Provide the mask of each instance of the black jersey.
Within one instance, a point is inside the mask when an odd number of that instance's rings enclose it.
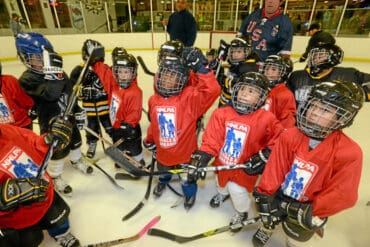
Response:
[[[68,97],[72,91],[72,85],[70,80],[65,72],[63,74],[63,79],[58,80],[56,79],[53,80],[45,79],[45,74],[39,74],[28,70],[23,73],[19,79],[20,86],[24,89],[27,94],[33,98],[34,102],[34,106],[36,110],[39,119],[40,133],[45,133],[48,129],[48,125],[51,118],[59,114],[64,111],[68,101]]]
[[[329,81],[334,80],[340,80],[354,82],[362,85],[367,82],[370,82],[370,74],[365,73],[361,72],[354,68],[334,67],[332,71],[327,75],[323,77],[318,78],[314,77],[313,79],[306,70],[293,71],[287,81],[287,86],[294,94],[297,104],[301,102],[306,100],[307,95],[312,87],[313,86],[321,82]],[[366,87],[364,85],[363,87],[366,93],[368,92]]]

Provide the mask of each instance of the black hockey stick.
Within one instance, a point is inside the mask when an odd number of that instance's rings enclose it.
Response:
[[[83,81],[87,73],[86,73],[89,66],[91,62],[91,59],[95,53],[99,50],[104,49],[104,47],[96,47],[92,52],[88,59],[84,65],[79,76],[70,96],[69,95],[68,100],[65,111],[63,113],[63,118],[65,118],[72,113],[74,107]],[[53,150],[56,145],[57,145],[57,141],[54,137],[49,147],[47,152],[41,165],[37,175],[36,178],[41,178],[44,173],[49,162],[53,154],[54,150]]]
[[[198,234],[191,236],[181,236],[159,229],[155,228],[151,228],[148,232],[148,235],[160,237],[174,241],[178,243],[184,243],[215,235],[224,232],[242,227],[254,224],[260,221],[260,217],[258,217],[254,218],[248,219],[239,224],[232,225],[228,225],[214,229]]]
[[[150,71],[147,67],[142,57],[141,56],[137,56],[137,59],[140,64],[141,65],[144,72],[149,75],[154,76],[155,74],[155,73]]]
[[[188,172],[188,168],[184,168],[172,169],[165,171],[156,171],[152,173],[149,172],[141,169],[136,166],[130,159],[128,159],[127,155],[123,155],[121,151],[114,148],[108,147],[106,150],[106,154],[114,160],[118,165],[124,169],[129,173],[135,176],[147,176],[154,175],[175,174],[186,173]],[[243,169],[249,167],[249,165],[239,164],[235,164],[237,165],[218,166],[212,167],[205,167],[197,168],[198,173],[199,172],[203,172],[220,171],[224,170]]]
[[[136,214],[147,202],[149,198],[151,190],[153,175],[150,175],[148,181],[147,188],[143,199],[136,205],[134,209],[133,209],[126,215],[122,218],[122,222],[123,221],[127,220]],[[150,174],[153,174],[156,160],[154,155],[153,153],[150,168]]]
[[[117,239],[115,240],[104,242],[99,243],[95,244],[90,244],[84,247],[107,247],[116,245],[124,243],[131,242],[137,240],[144,235],[147,231],[151,229],[151,227],[155,225],[160,219],[160,216],[156,216],[148,223],[136,234],[130,237]]]
[[[105,170],[96,163],[98,161],[95,161],[89,158],[83,154],[82,154],[87,161],[91,164],[93,165],[101,171],[109,180],[114,186],[120,189],[124,190],[124,187],[120,186],[115,180],[115,179],[108,174]]]

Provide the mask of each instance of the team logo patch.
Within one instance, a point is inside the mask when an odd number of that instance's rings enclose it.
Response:
[[[11,177],[22,178],[32,177],[36,177],[37,174],[39,170],[39,168],[31,158],[22,150],[18,147],[13,147],[4,157],[0,162],[0,169],[11,176]]]
[[[244,125],[239,123],[231,122],[226,122],[226,126],[225,141],[219,155],[219,159],[223,164],[228,165],[232,165],[237,164],[246,139],[250,130],[249,126]]]
[[[0,94],[0,124],[7,124],[14,123],[14,119],[10,109],[5,98],[4,98],[2,94]]]
[[[175,122],[176,116],[176,108],[171,106],[168,107],[157,107],[156,110],[157,117],[159,130],[160,134],[159,140],[160,142],[160,146],[164,148],[174,147],[177,143],[177,137],[176,120]]]
[[[121,102],[120,98],[115,94],[113,92],[112,98],[110,104],[109,114],[112,125],[116,122],[117,118],[117,114],[119,106],[120,106]]]
[[[282,190],[284,194],[290,197],[300,201],[305,201],[308,199],[304,196],[307,188],[319,170],[318,165],[311,163],[299,158],[300,157],[295,157],[294,162],[289,173],[286,175],[284,183],[282,185]]]

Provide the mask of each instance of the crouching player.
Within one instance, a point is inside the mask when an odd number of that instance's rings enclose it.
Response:
[[[32,247],[38,247],[43,240],[43,234],[42,230],[46,229],[51,237],[57,240],[60,245],[64,247],[74,247],[81,246],[79,242],[69,231],[69,222],[68,217],[70,209],[64,200],[55,192],[53,181],[47,172],[41,178],[37,178],[38,172],[49,146],[55,138],[58,144],[56,150],[68,145],[71,139],[73,126],[71,122],[58,117],[51,126],[51,131],[39,136],[30,130],[6,124],[0,124],[0,153],[1,157],[0,172],[0,246],[5,247],[19,247],[23,246]]]
[[[253,236],[253,246],[264,246],[268,240],[276,224],[282,219],[282,227],[288,238],[288,246],[314,246],[312,237],[315,232],[324,226],[328,218],[343,210],[352,207],[356,203],[362,166],[362,150],[356,143],[343,133],[342,129],[351,125],[356,115],[362,106],[365,98],[362,86],[353,82],[339,81],[332,81],[315,84],[304,102],[303,100],[298,107],[297,118],[297,127],[291,128],[282,133],[274,147],[265,168],[260,181],[253,194],[256,202],[257,208],[262,218],[263,225]]]

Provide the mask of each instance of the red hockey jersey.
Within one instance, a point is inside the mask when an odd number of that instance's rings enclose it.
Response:
[[[341,131],[334,131],[315,148],[309,151],[309,137],[304,134],[297,128],[290,128],[281,135],[273,149],[257,188],[259,192],[271,195],[280,189],[285,195],[300,201],[313,203],[313,215],[322,218],[330,216],[354,205],[358,197],[358,190],[362,167],[362,161],[363,157],[361,148],[352,140]]]
[[[109,112],[111,123],[114,128],[119,128],[122,122],[128,123],[135,128],[139,123],[141,118],[142,112],[142,90],[138,86],[136,77],[129,87],[125,89],[120,87],[115,80],[112,72],[109,66],[101,62],[97,62],[94,66],[94,71],[99,77],[104,87],[104,89],[108,94],[109,108]]]
[[[0,124],[0,184],[2,184],[9,178],[17,178],[34,177],[38,174],[39,167],[43,160],[49,147],[45,144],[43,136],[38,136],[30,130],[6,124]],[[44,179],[50,183],[46,194],[47,196],[45,201],[31,204],[26,206],[20,205],[16,209],[7,211],[0,211],[0,228],[13,228],[18,229],[31,226],[37,223],[45,214],[49,208],[53,200],[54,192],[52,179],[45,172]]]
[[[31,120],[28,115],[28,111],[32,108],[34,104],[33,99],[24,92],[20,86],[18,80],[14,77],[10,75],[1,75],[0,92],[0,124],[10,124],[21,127],[25,127],[31,124]]]
[[[239,164],[245,163],[253,155],[262,149],[266,147],[272,148],[276,139],[283,130],[282,126],[273,114],[263,109],[260,109],[250,114],[239,114],[230,106],[226,106],[215,110],[210,119],[203,135],[200,150],[208,153],[215,157],[214,165],[217,166]],[[225,187],[228,181],[232,181],[246,188],[251,193],[258,177],[259,176],[251,176],[247,174],[241,169],[234,170],[222,171],[218,172],[218,182],[221,187]]]
[[[147,130],[147,134],[146,141],[155,143],[157,147],[157,159],[162,165],[171,166],[189,162],[191,154],[197,149],[196,130],[196,120],[205,113],[214,102],[220,93],[220,88],[217,81],[212,71],[207,74],[203,74],[197,73],[198,79],[198,83],[194,86],[186,86],[179,95],[164,98],[158,94],[151,96],[149,100],[149,111],[151,122]]]
[[[274,86],[269,94],[265,104],[263,108],[275,114],[276,118],[280,121],[284,128],[290,128],[295,126],[296,102],[293,93],[288,89],[284,83]]]

